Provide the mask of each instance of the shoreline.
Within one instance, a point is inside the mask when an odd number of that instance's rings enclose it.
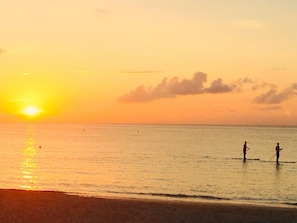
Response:
[[[217,222],[281,222],[296,222],[297,216],[297,207],[288,205],[284,207],[280,206],[256,204],[249,204],[213,201],[188,201],[148,199],[143,198],[101,197],[89,197],[77,195],[73,195],[61,192],[49,191],[31,191],[11,189],[0,189],[0,222],[41,222],[45,223],[50,222],[88,222],[125,223],[136,222],[143,223],[194,222],[204,222],[208,223]]]
[[[273,203],[248,200],[234,200],[226,198],[207,196],[194,196],[194,198],[190,196],[189,197],[185,196],[171,195],[166,196],[150,194],[119,194],[113,195],[104,193],[100,195],[93,194],[79,193],[72,192],[56,191],[51,192],[59,192],[71,195],[90,198],[114,199],[133,200],[154,201],[175,202],[198,203],[211,203],[241,205],[264,206],[268,207],[283,208],[297,208],[297,203]]]

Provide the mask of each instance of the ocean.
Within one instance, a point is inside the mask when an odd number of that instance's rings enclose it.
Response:
[[[0,124],[0,151],[1,169],[0,188],[7,189],[44,190],[59,191],[86,196],[105,197],[119,197],[165,199],[200,201],[238,202],[279,205],[297,205],[296,175],[297,171],[297,127],[257,126],[224,126],[202,125],[155,125],[121,124],[55,124],[33,123],[12,124]],[[282,149],[280,156],[280,165],[276,165],[275,158],[275,146],[278,141]],[[243,161],[242,148],[245,140],[249,149],[247,153],[247,161]]]

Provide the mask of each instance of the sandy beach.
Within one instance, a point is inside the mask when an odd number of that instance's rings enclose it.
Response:
[[[3,189],[0,192],[0,222],[31,222],[29,223],[41,222],[45,223],[50,222],[87,222],[126,223],[130,222],[145,223],[165,223],[178,222],[182,223],[189,222],[241,222],[288,222],[297,222],[297,208],[292,207],[275,207],[255,205],[237,204],[232,204],[205,202],[164,201],[156,200],[134,199],[110,198],[102,198],[84,197],[57,192],[11,190]]]

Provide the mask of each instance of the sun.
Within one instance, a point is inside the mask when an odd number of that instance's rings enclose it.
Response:
[[[41,110],[36,107],[32,105],[28,106],[24,109],[22,111],[23,114],[30,117],[34,117],[38,115],[41,111]]]

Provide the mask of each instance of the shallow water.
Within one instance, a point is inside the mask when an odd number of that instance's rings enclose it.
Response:
[[[295,190],[297,167],[297,148],[297,128],[293,127],[222,126],[179,125],[123,125],[101,124],[0,124],[0,157],[2,161],[1,170],[0,188],[9,188],[37,190],[54,190],[93,196],[155,197],[163,199],[171,198],[178,199],[199,199],[280,204],[297,204],[297,190]],[[274,154],[277,141],[282,148],[280,159],[281,165],[276,166]],[[246,162],[242,161],[242,147],[245,139],[249,148]]]

